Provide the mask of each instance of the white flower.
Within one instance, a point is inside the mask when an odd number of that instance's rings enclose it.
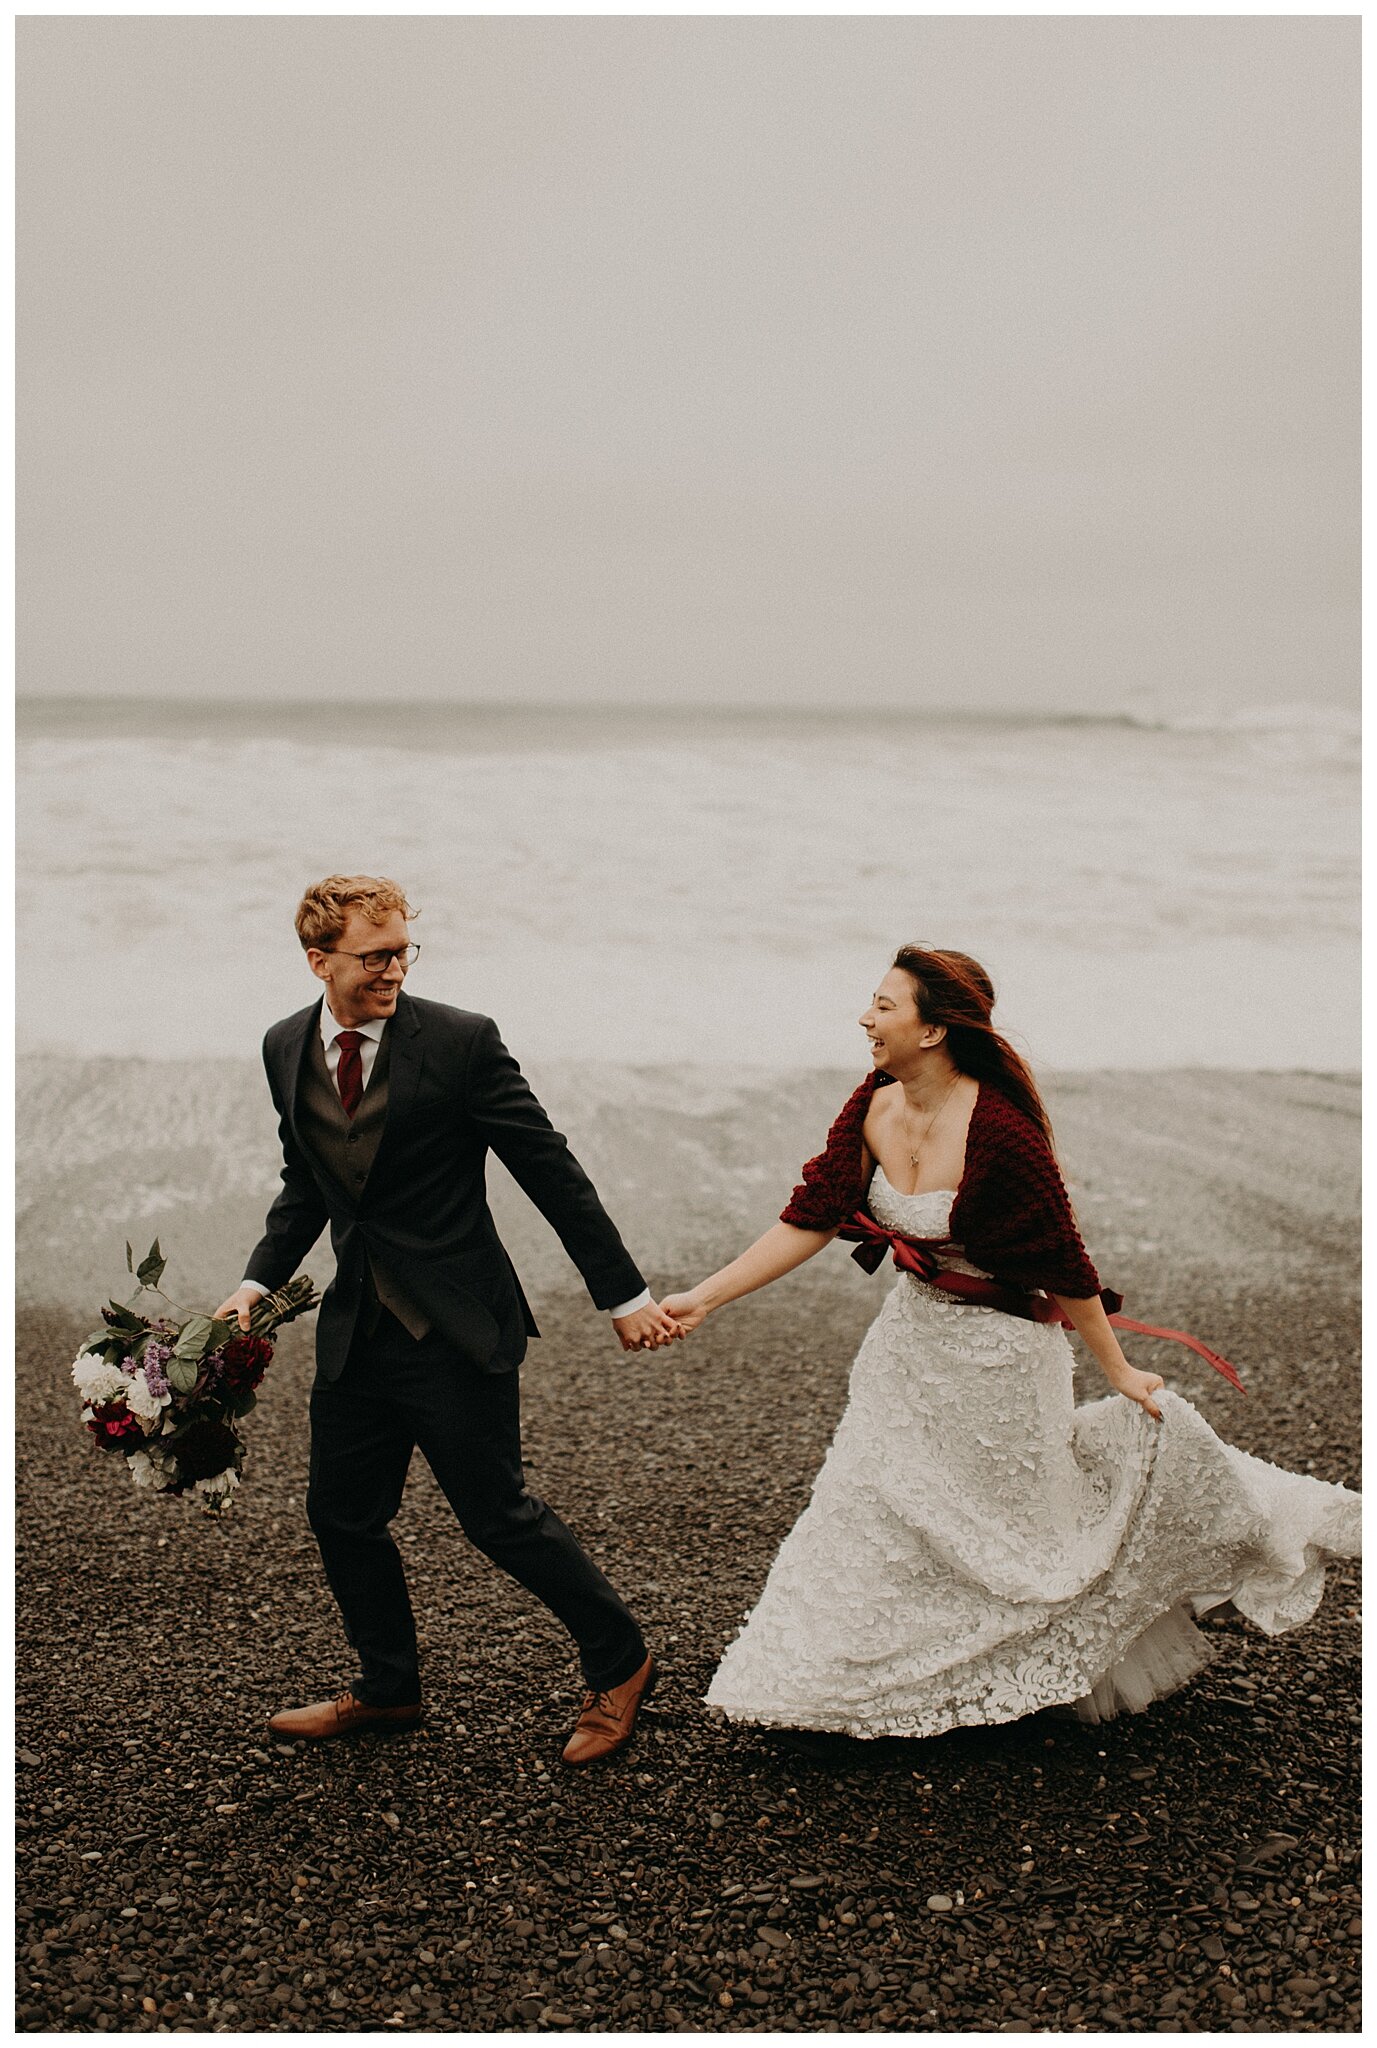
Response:
[[[197,1480],[194,1484],[194,1490],[199,1494],[207,1496],[232,1492],[239,1483],[237,1474],[232,1467],[228,1467],[219,1474]]]
[[[229,1504],[231,1497],[239,1484],[238,1474],[230,1467],[215,1476],[195,1481],[191,1490],[198,1498],[203,1511],[217,1513]]]
[[[178,1471],[175,1458],[162,1446],[153,1441],[148,1446],[129,1455],[126,1460],[134,1483],[142,1489],[159,1490],[177,1483]]]
[[[74,1362],[72,1369],[73,1380],[81,1393],[83,1401],[87,1406],[97,1406],[126,1395],[129,1384],[124,1374],[98,1357],[83,1355]]]
[[[125,1396],[127,1408],[142,1421],[155,1429],[159,1426],[162,1412],[171,1402],[171,1394],[156,1395],[150,1390],[145,1371],[140,1367],[132,1376],[127,1387]]]
[[[140,1450],[131,1454],[126,1461],[133,1482],[139,1487],[151,1489],[161,1484],[161,1476],[146,1452]]]

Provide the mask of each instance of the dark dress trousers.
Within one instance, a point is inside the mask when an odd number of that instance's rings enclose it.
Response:
[[[419,1446],[470,1539],[557,1614],[574,1636],[587,1682],[594,1690],[616,1686],[638,1669],[646,1650],[633,1617],[557,1516],[525,1487],[520,1445],[518,1368],[536,1324],[487,1206],[484,1161],[492,1149],[555,1229],[599,1309],[608,1309],[639,1294],[645,1283],[587,1177],[533,1094],[490,1018],[402,994],[380,1042],[362,1101],[351,1122],[324,1061],[319,1002],[270,1028],[262,1050],[283,1146],[282,1185],[245,1272],[270,1290],[292,1277],[328,1222],[338,1268],[319,1310],[308,1513],[360,1672],[354,1694],[374,1705],[408,1704],[420,1698],[415,1628],[399,1555],[390,1535],[413,1449]]]

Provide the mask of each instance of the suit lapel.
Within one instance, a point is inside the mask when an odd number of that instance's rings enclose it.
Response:
[[[291,1020],[290,1032],[284,1041],[282,1057],[285,1069],[284,1077],[288,1119],[294,1133],[300,1142],[299,1111],[299,1097],[303,1064],[311,1031],[318,1032],[323,998]]]

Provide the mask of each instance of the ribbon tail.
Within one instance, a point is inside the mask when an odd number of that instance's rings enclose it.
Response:
[[[867,1240],[856,1243],[851,1255],[852,1259],[871,1276],[876,1272],[884,1257],[887,1247],[884,1241]]]
[[[1108,1318],[1113,1326],[1132,1332],[1179,1343],[1191,1349],[1217,1371],[1240,1392],[1246,1394],[1247,1390],[1235,1368],[1226,1360],[1192,1335],[1181,1331],[1146,1324],[1116,1313]]]

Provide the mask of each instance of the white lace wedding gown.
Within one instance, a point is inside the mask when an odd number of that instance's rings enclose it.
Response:
[[[706,1699],[733,1721],[861,1735],[928,1736],[956,1726],[1008,1721],[1048,1706],[1071,1703],[1089,1721],[1140,1708],[1180,1686],[1210,1659],[1192,1616],[1227,1600],[1269,1634],[1292,1628],[1313,1614],[1323,1591],[1325,1559],[1359,1553],[1361,1497],[1344,1487],[1277,1468],[1223,1443],[1186,1399],[1163,1390],[1160,1424],[1121,1395],[1074,1406],[1071,1350],[1064,1330],[958,1302],[902,1273],[864,1339],[853,1368],[848,1404],[804,1512],[782,1545],[757,1604],[721,1662]],[[952,1193],[900,1194],[877,1168],[869,1202],[878,1221],[919,1237],[945,1231]],[[952,1253],[945,1265],[976,1271]]]

